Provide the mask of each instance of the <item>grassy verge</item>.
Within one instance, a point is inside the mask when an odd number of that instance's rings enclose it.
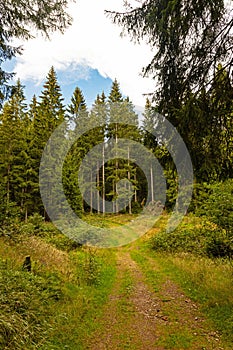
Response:
[[[152,285],[155,292],[158,292],[160,287],[167,277],[179,284],[186,294],[189,297],[200,305],[202,311],[214,328],[220,332],[227,345],[231,348],[233,341],[233,272],[232,265],[229,260],[217,259],[212,259],[205,257],[196,256],[188,253],[171,254],[153,251],[145,245],[138,251],[132,251],[132,257],[142,268],[150,285]],[[158,268],[151,269],[147,259],[148,257],[153,259]]]
[[[97,258],[95,262],[98,267],[98,273],[94,272],[97,268],[90,265],[90,255],[88,258],[88,262],[80,253],[74,258],[79,260],[79,265],[80,267],[81,260],[86,261],[84,269],[86,269],[86,274],[78,267],[78,273],[83,273],[83,276],[77,276],[77,284],[71,283],[66,283],[66,298],[57,310],[57,316],[52,322],[52,330],[50,334],[50,338],[42,349],[69,349],[73,350],[80,349],[86,349],[85,341],[99,326],[96,321],[96,320],[102,316],[103,308],[111,289],[115,274],[115,270],[113,256],[107,253],[101,253],[101,257]],[[92,281],[88,272],[87,272],[89,270],[92,277]]]
[[[232,261],[228,256],[226,248],[228,243],[224,237],[224,232],[221,232],[221,238],[219,235],[219,229],[216,225],[205,219],[190,215],[185,217],[181,225],[173,232],[169,234],[163,230],[151,237],[144,246],[144,254],[147,254],[154,258],[164,272],[181,285],[187,294],[201,305],[203,311],[223,335],[223,337],[233,343],[233,268]],[[227,257],[220,258],[222,255]]]
[[[227,342],[232,345],[233,343],[233,296],[232,292],[233,288],[233,276],[231,264],[227,261],[220,260],[216,261],[206,258],[198,258],[190,254],[183,256],[165,256],[161,254],[161,255],[155,257],[156,261],[162,266],[166,274],[170,275],[170,278],[179,283],[189,297],[201,305],[201,309],[204,313],[221,333]]]
[[[112,251],[96,250],[80,248],[73,248],[67,252],[59,249],[37,236],[25,236],[18,233],[17,237],[0,237],[0,307],[1,311],[0,322],[0,348],[4,350],[47,349],[64,349],[77,350],[86,349],[85,340],[99,325],[94,321],[100,316],[104,305],[111,290],[115,275],[115,256]],[[24,271],[22,267],[25,255],[30,255],[32,260],[32,272]],[[59,236],[59,245],[64,245]],[[57,244],[57,238],[54,239]]]
[[[144,247],[139,251],[132,251],[131,256],[141,267],[149,283],[162,301],[168,316],[175,321],[176,313],[180,313],[179,309],[176,310],[176,306],[172,308],[169,302],[166,308],[166,301],[161,292],[163,283],[169,278],[172,281],[180,286],[186,295],[188,297],[200,305],[200,310],[209,322],[205,324],[209,331],[216,329],[222,336],[222,340],[225,345],[224,349],[231,349],[233,341],[233,308],[232,285],[232,275],[231,266],[225,261],[214,262],[207,258],[200,259],[189,254],[178,256],[152,252]],[[180,328],[176,321],[174,323],[169,334],[164,333],[161,345],[171,346],[168,348],[192,348],[192,341],[198,341],[202,344],[203,340],[201,333],[199,341],[197,335],[195,340],[191,332],[183,327]],[[150,259],[154,259],[153,267],[148,261]]]

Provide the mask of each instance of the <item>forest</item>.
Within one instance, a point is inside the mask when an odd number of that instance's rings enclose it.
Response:
[[[138,0],[136,8],[125,2],[125,13],[106,11],[106,15],[128,35],[139,41],[144,38],[157,50],[151,62],[143,69],[143,74],[156,81],[155,92],[146,95],[143,110],[138,111],[129,97],[123,94],[117,76],[108,94],[101,90],[90,108],[78,83],[66,106],[55,67],[50,68],[39,96],[34,95],[29,103],[25,96],[25,88],[19,78],[13,86],[10,82],[14,74],[5,72],[2,63],[20,54],[22,48],[13,46],[11,38],[31,39],[30,25],[48,37],[53,30],[62,32],[73,23],[66,11],[68,1],[41,1],[39,6],[28,6],[28,1],[16,2],[14,8],[9,0],[0,3],[4,16],[0,16],[0,308],[0,350],[43,350],[130,349],[135,350],[232,349],[233,339],[233,122],[232,39],[232,9],[222,1],[184,1]],[[168,230],[169,221],[177,209],[182,208],[182,219],[172,230]],[[165,121],[172,125],[171,134],[166,131]],[[181,152],[183,142],[188,155]],[[192,182],[184,176],[190,171]]]
[[[92,107],[89,112],[82,91],[77,87],[72,95],[69,106],[64,106],[61,90],[53,66],[47,76],[41,96],[34,96],[31,102],[27,106],[24,94],[24,88],[18,80],[11,97],[5,103],[1,112],[1,122],[0,126],[1,140],[1,181],[0,186],[2,197],[0,216],[2,226],[7,225],[16,219],[27,222],[28,217],[38,214],[49,220],[47,216],[41,200],[39,184],[39,171],[42,154],[48,140],[55,129],[62,123],[66,123],[66,132],[78,129],[84,123],[90,127],[95,123],[99,126],[90,131],[84,133],[72,146],[67,155],[63,165],[63,182],[67,198],[73,210],[80,215],[89,212],[106,213],[98,202],[96,210],[82,199],[78,184],[78,169],[86,154],[95,146],[102,143],[106,144],[104,152],[107,154],[110,140],[125,138],[142,144],[155,154],[164,169],[167,183],[166,208],[171,209],[174,204],[177,193],[177,171],[175,165],[164,145],[149,131],[155,129],[159,117],[156,106],[147,98],[145,107],[139,122],[139,118],[129,97],[123,97],[117,79],[113,82],[110,94],[106,97],[104,92],[97,96]],[[215,80],[208,90],[203,89],[198,96],[190,95],[177,113],[180,121],[178,129],[182,136],[190,154],[193,166],[195,182],[192,202],[190,210],[195,210],[196,203],[202,201],[202,196],[209,191],[207,184],[221,183],[228,180],[233,173],[232,162],[232,122],[233,88],[228,72],[219,64],[216,70]],[[126,178],[131,180],[134,193],[133,200],[128,200],[128,204],[124,210],[130,214],[140,212],[143,206],[143,201],[159,200],[154,198],[154,194],[151,188],[156,187],[155,183],[146,184],[145,176],[137,165],[133,163],[129,154],[129,159],[110,160],[105,163],[101,157],[95,161],[100,163],[96,178],[85,184],[89,202],[94,203],[94,190],[91,194],[91,187],[96,187],[100,191],[100,195],[113,203],[112,212],[119,212],[115,199],[118,195],[116,186],[120,180]],[[128,125],[112,122],[117,114],[121,114]],[[126,187],[122,196],[128,192]]]

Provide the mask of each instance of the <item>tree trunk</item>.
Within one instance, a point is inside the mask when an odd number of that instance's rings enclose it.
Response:
[[[153,176],[153,172],[152,163],[151,166],[150,172],[151,178],[151,201],[154,202],[154,187]]]
[[[99,166],[99,161],[97,161],[97,170],[96,168],[97,172],[97,187],[98,191],[97,198],[97,211],[99,215],[100,212],[100,202],[99,198],[100,186],[100,181]]]
[[[103,142],[102,155],[102,192],[103,206],[102,211],[104,216],[105,212],[105,153],[104,144]]]
[[[128,148],[128,180],[130,181],[130,173],[129,169],[130,159],[130,155],[129,146]],[[132,207],[131,198],[129,198],[129,203],[128,201],[129,205],[129,214],[132,214]],[[130,183],[129,184],[129,191],[130,189]]]

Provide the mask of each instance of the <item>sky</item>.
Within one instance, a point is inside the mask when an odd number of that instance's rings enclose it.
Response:
[[[97,94],[103,91],[108,95],[113,81],[116,78],[120,84],[121,90],[124,96],[128,96],[135,105],[144,107],[145,103],[145,93],[149,93],[155,90],[154,81],[148,78],[143,78],[141,74],[142,68],[148,64],[153,56],[150,47],[144,43],[136,44],[131,41],[129,37],[120,37],[121,28],[111,22],[103,10],[114,10],[121,11],[123,7],[123,0],[78,0],[69,4],[68,11],[73,18],[73,24],[62,34],[55,32],[48,41],[36,32],[36,38],[22,43],[24,48],[23,54],[11,63],[16,74],[16,78],[20,78],[25,88],[26,97],[29,101],[34,93],[39,96],[45,79],[51,66],[55,68],[65,101],[68,104],[76,85],[82,90],[89,108],[94,101]]]

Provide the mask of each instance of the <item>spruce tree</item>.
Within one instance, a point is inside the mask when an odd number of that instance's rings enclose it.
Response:
[[[78,181],[78,173],[81,162],[87,152],[89,148],[89,144],[87,135],[82,133],[87,126],[88,118],[88,112],[84,96],[80,88],[76,87],[73,94],[71,98],[71,103],[69,104],[67,109],[69,121],[69,129],[68,133],[80,135],[74,143],[68,153],[65,160],[63,170],[63,180],[64,190],[68,201],[71,206],[77,215],[81,215],[81,212],[84,212],[84,201],[82,201],[81,193],[80,193]]]
[[[224,69],[220,63],[217,67],[214,80],[210,90],[210,114],[212,117],[212,122],[209,130],[211,133],[210,141],[209,156],[213,163],[212,167],[214,167],[217,171],[217,176],[219,180],[224,180],[232,176],[233,172],[233,83],[228,70]]]
[[[107,110],[106,97],[103,91],[101,95],[98,94],[92,106],[90,113],[90,119],[89,124],[93,129],[88,132],[89,140],[92,148],[97,145],[102,144],[101,150],[99,150],[92,156],[93,164],[90,164],[91,168],[96,168],[96,178],[93,178],[91,182],[89,187],[90,197],[90,204],[95,203],[95,206],[94,206],[98,213],[102,212],[104,215],[105,211],[105,154],[105,140],[106,132],[107,114]],[[102,205],[100,205],[100,197],[102,197]]]
[[[46,143],[46,139],[44,136],[45,132],[45,126],[46,124],[42,117],[42,114],[40,113],[39,104],[35,95],[34,95],[30,104],[29,105],[29,109],[28,113],[31,121],[30,138],[29,147],[29,151],[31,163],[30,172],[31,193],[30,204],[30,209],[29,214],[32,214],[36,212],[44,216],[44,210],[40,195],[39,182],[39,170],[42,153]]]
[[[40,104],[39,102],[41,119],[43,120],[45,131],[45,140],[47,141],[49,137],[56,127],[60,124],[65,120],[65,109],[63,103],[64,98],[62,96],[61,89],[58,83],[57,78],[56,72],[52,66],[47,76],[45,84],[44,84],[42,93],[40,97]]]
[[[113,211],[118,213],[118,202],[122,200],[118,190],[118,182],[123,179],[128,179],[131,183],[136,184],[136,169],[130,160],[130,148],[120,150],[118,141],[120,138],[130,140],[139,141],[138,118],[137,114],[134,112],[134,108],[128,97],[124,99],[120,91],[119,83],[115,80],[114,80],[110,94],[108,98],[108,122],[107,135],[111,144],[113,153],[113,161],[108,162],[107,172],[108,174],[108,181],[111,185],[112,190],[108,192],[108,196],[113,202]],[[132,213],[130,197],[129,199],[129,212]],[[119,158],[118,154],[122,154],[124,157]],[[125,194],[129,192],[127,188],[125,188]]]
[[[35,116],[36,118],[33,131],[36,140],[40,137],[39,146],[34,142],[34,153],[39,155],[35,157],[37,164],[36,169],[39,180],[40,159],[47,143],[54,130],[63,123],[65,123],[65,111],[61,89],[58,83],[56,73],[53,67],[51,67],[46,79],[40,98],[40,101]],[[56,195],[56,184],[58,180],[57,177],[59,172],[57,169],[53,169],[53,174],[51,174],[50,168],[43,164],[43,192],[48,194],[48,200],[47,205],[58,209],[62,204],[58,195]],[[59,155],[60,140],[56,139],[57,145],[53,145],[53,149],[50,150],[50,156],[54,159],[59,158],[60,154]],[[65,135],[61,134],[61,141]],[[45,217],[46,215],[45,210],[43,214]]]
[[[1,115],[0,136],[1,161],[0,164],[1,181],[6,194],[6,208],[10,208],[11,202],[17,203],[16,204],[20,210],[21,214],[27,216],[26,202],[28,193],[28,135],[28,131],[30,126],[30,122],[27,116],[27,108],[24,95],[23,87],[18,79],[14,92],[10,99],[5,104]]]

